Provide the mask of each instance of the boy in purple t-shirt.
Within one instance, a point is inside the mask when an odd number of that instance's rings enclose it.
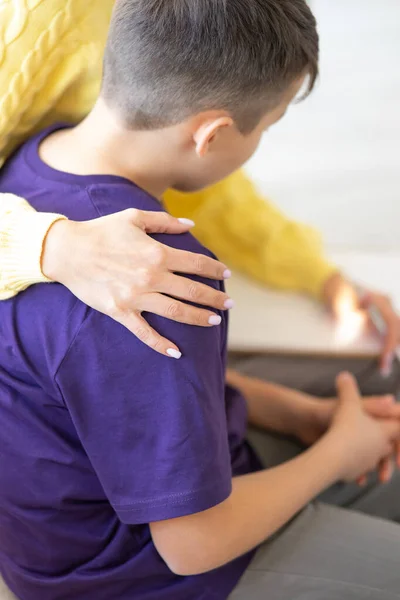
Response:
[[[152,315],[148,319],[170,339],[174,339],[186,353],[179,361],[154,353],[118,324],[78,301],[63,286],[42,284],[0,305],[0,570],[9,587],[23,600],[221,600],[228,597],[249,565],[253,549],[293,517],[312,498],[340,477],[355,478],[386,456],[399,429],[398,423],[375,420],[363,413],[353,382],[343,379],[340,387],[352,400],[316,426],[319,404],[297,396],[276,401],[259,384],[234,376],[248,399],[225,383],[227,318],[221,311],[219,327],[193,329]],[[166,189],[195,190],[217,181],[242,165],[256,149],[262,133],[278,120],[306,81],[310,91],[317,75],[318,41],[314,20],[304,0],[120,0],[116,6],[106,51],[103,85],[99,101],[89,116],[77,127],[54,126],[28,142],[8,161],[0,174],[0,190],[25,196],[37,210],[60,212],[75,220],[87,220],[126,209],[162,210],[160,198]],[[259,460],[246,441],[247,411],[252,424],[298,435],[301,425],[316,444],[300,457],[276,469],[262,472]],[[192,236],[158,237],[174,247],[210,255]]]

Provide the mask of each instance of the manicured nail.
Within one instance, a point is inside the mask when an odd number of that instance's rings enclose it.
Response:
[[[179,351],[175,349],[168,349],[166,352],[169,356],[175,359],[180,359],[182,355],[183,354]]]
[[[228,269],[226,269],[223,273],[223,277],[224,279],[228,279],[231,278],[232,274],[232,272]]]
[[[214,315],[210,317],[209,316],[208,323],[211,325],[220,325],[222,320],[221,316]]]
[[[190,220],[191,219],[182,218],[178,218],[178,220],[181,224],[186,225],[192,227],[196,226],[195,225],[194,221]]]
[[[224,303],[224,308],[228,309],[232,309],[233,308],[235,304],[233,300],[231,299],[227,299]]]

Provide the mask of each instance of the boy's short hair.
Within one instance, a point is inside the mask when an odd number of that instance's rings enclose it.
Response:
[[[195,114],[211,109],[223,109],[229,112],[243,134],[251,131],[266,112],[279,104],[282,93],[299,77],[309,74],[307,93],[311,92],[318,74],[318,36],[315,20],[305,0],[117,0],[105,53],[102,95],[108,105],[117,110],[125,125],[132,129],[154,129],[176,124]]]

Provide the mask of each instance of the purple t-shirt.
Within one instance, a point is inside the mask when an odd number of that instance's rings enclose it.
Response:
[[[199,576],[183,577],[174,575],[159,556],[152,541],[148,523],[195,513],[210,508],[226,499],[231,491],[231,476],[258,469],[258,461],[245,441],[246,411],[242,396],[224,384],[227,326],[226,313],[220,327],[206,328],[189,327],[149,314],[148,320],[160,333],[176,342],[185,355],[178,361],[155,354],[118,323],[84,305],[61,285],[41,284],[0,305],[0,571],[11,589],[24,600],[225,600],[249,563],[250,554],[214,571]],[[132,207],[157,211],[162,210],[157,200],[124,178],[113,176],[76,176],[51,169],[38,157],[38,145],[50,129],[25,144],[0,170],[0,191],[20,194],[38,210],[62,213],[75,220],[88,220]],[[190,234],[179,236],[156,236],[160,241],[177,248],[210,255]],[[208,282],[221,289],[220,282]]]

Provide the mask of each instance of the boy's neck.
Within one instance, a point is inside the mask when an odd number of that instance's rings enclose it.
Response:
[[[77,126],[71,129],[57,131],[44,140],[39,149],[40,158],[52,168],[69,173],[80,175],[94,175],[103,174],[120,176],[128,179],[155,197],[160,199],[168,188],[173,187],[174,181],[171,154],[165,150],[169,147],[167,131],[130,131],[121,127],[110,110],[99,100],[90,114]]]

